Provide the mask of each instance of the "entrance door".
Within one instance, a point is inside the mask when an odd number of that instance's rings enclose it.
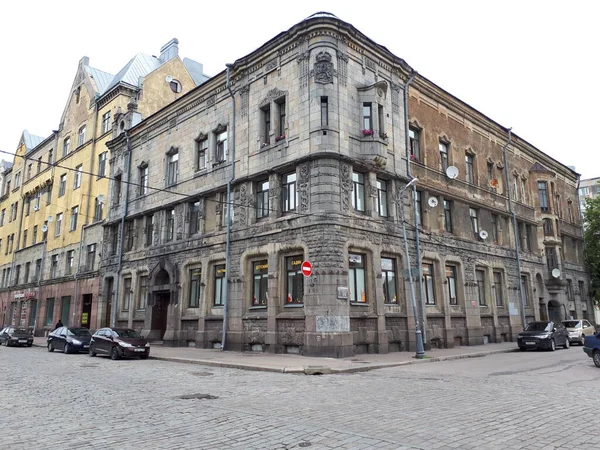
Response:
[[[92,300],[92,294],[84,294],[82,299],[83,303],[82,307],[81,320],[80,319],[81,326],[89,329],[91,320]]]
[[[549,320],[557,322],[562,320],[562,313],[561,304],[554,300],[552,300],[548,302],[548,310]]]
[[[71,322],[69,321],[70,315],[71,297],[69,296],[62,296],[61,299],[62,308],[61,311],[61,320],[63,324],[64,325],[66,326]]]
[[[168,307],[170,299],[170,292],[162,293],[155,293],[155,301],[152,310],[152,331],[159,331],[159,339],[162,339],[166,330],[167,323],[167,319]]]

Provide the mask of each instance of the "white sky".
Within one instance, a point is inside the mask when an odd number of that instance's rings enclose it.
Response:
[[[88,56],[92,67],[115,74],[138,52],[158,55],[161,46],[173,37],[179,38],[179,55],[204,63],[205,74],[214,75],[224,69],[226,64],[246,55],[276,35],[318,11],[331,12],[404,60],[424,76],[504,126],[561,162],[573,166],[586,178],[600,176],[600,147],[597,140],[599,89],[600,2],[589,0],[554,1],[550,0],[491,1],[441,0],[358,2],[325,0],[275,1],[120,1],[116,3],[63,0],[22,0],[5,4],[0,14],[1,63],[0,68],[0,150],[15,152],[22,130],[45,137],[57,128],[81,57]],[[0,159],[13,159],[0,153]]]

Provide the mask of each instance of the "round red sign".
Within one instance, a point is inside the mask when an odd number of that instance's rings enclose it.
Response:
[[[307,277],[311,275],[312,273],[312,264],[308,261],[304,261],[301,266],[301,270],[304,276]]]

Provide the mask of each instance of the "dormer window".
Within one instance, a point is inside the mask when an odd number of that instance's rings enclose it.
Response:
[[[180,82],[178,80],[174,79],[170,81],[169,85],[171,89],[174,93],[181,93],[182,91],[182,86]]]

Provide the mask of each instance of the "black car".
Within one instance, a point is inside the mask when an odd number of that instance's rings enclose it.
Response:
[[[150,347],[145,338],[141,336],[138,332],[132,329],[122,328],[101,328],[95,332],[92,338],[89,349],[89,355],[94,356],[101,354],[110,355],[111,359],[117,360],[123,357],[137,357],[141,359],[147,359],[150,352]]]
[[[21,327],[8,326],[0,330],[0,344],[4,344],[7,346],[25,346],[31,347],[33,344],[33,337],[31,333],[27,328]]]
[[[92,335],[88,329],[83,327],[60,327],[48,334],[47,341],[47,348],[49,352],[53,352],[55,350],[62,350],[65,354],[72,353],[77,353],[83,351],[87,352],[88,350]]]
[[[524,351],[529,348],[555,350],[557,346],[562,346],[566,349],[570,348],[569,333],[566,328],[561,322],[546,321],[530,322],[526,327],[523,332],[518,335],[517,340],[520,351]]]

